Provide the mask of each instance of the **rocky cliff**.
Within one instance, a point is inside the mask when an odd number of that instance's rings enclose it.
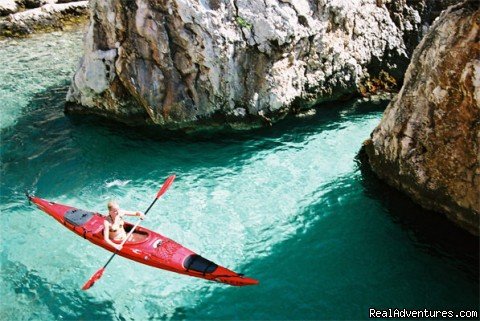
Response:
[[[92,13],[85,43],[85,55],[74,77],[67,99],[67,111],[71,112],[100,114],[131,124],[157,124],[167,128],[177,128],[207,125],[254,126],[280,118],[288,113],[321,101],[347,98],[360,93],[366,95],[379,89],[389,89],[402,80],[411,52],[432,19],[433,0],[398,1],[376,0],[341,1],[335,0],[167,0],[159,1],[91,0]]]
[[[404,191],[424,207],[444,213],[459,225],[478,235],[480,230],[479,219],[480,211],[480,38],[479,34],[480,14],[477,1],[468,1],[447,9],[424,38],[415,51],[405,76],[405,82],[400,92],[387,108],[380,123],[365,146],[371,166],[376,173],[392,185]]]

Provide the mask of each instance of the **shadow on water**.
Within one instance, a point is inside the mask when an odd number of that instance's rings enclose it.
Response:
[[[271,248],[269,255],[261,257],[245,265],[243,272],[260,280],[259,286],[240,288],[219,288],[194,309],[180,309],[178,317],[194,319],[317,320],[367,320],[369,308],[386,308],[478,310],[478,246],[475,238],[403,198],[396,190],[381,191],[386,188],[383,183],[357,172],[351,176],[338,178],[333,184],[320,187],[316,193],[318,201],[301,209],[293,216],[303,218],[295,234]],[[426,215],[431,218],[427,227],[426,221],[413,222],[413,216],[404,216],[398,208],[412,212],[416,215]],[[370,194],[374,191],[383,195],[379,197]],[[365,193],[371,197],[365,200]],[[378,206],[385,206],[383,212]]]
[[[63,112],[64,102],[68,84],[64,82],[35,96],[15,124],[0,131],[2,146],[0,150],[2,182],[0,184],[0,198],[11,193],[19,193],[26,189],[43,189],[45,196],[55,191],[47,188],[46,178],[56,181],[62,192],[67,194],[75,191],[75,187],[86,186],[94,179],[99,181],[121,176],[127,179],[153,177],[163,177],[170,173],[186,173],[193,170],[201,170],[208,174],[208,169],[216,167],[231,168],[241,166],[253,159],[263,150],[287,147],[289,143],[307,141],[309,136],[320,131],[345,126],[345,117],[363,117],[371,112],[377,113],[386,106],[383,102],[376,105],[369,103],[351,102],[340,105],[326,105],[318,110],[315,116],[301,118],[290,116],[272,127],[255,129],[243,132],[206,132],[194,134],[129,127],[94,117],[86,116],[66,117]],[[74,171],[78,173],[69,185],[65,180],[72,179]]]
[[[1,279],[8,280],[9,286],[14,291],[16,299],[21,298],[26,301],[46,307],[55,320],[115,320],[115,309],[112,301],[96,301],[91,297],[79,290],[76,291],[65,288],[56,283],[51,283],[36,274],[34,270],[30,270],[19,262],[13,262],[5,258],[5,255],[1,254],[2,260]],[[8,305],[5,296],[1,305],[5,310],[2,312],[6,313]],[[32,314],[32,318],[40,312],[33,310],[31,311],[24,311]],[[9,319],[14,320],[20,316],[10,314]]]
[[[322,104],[313,109],[314,113],[309,115],[305,114],[295,115],[289,114],[283,119],[270,126],[266,126],[244,130],[238,130],[226,128],[220,128],[204,129],[192,132],[181,130],[167,130],[152,126],[127,126],[105,118],[93,115],[68,115],[72,125],[80,129],[84,126],[91,128],[102,128],[125,139],[158,142],[174,141],[180,143],[218,142],[222,144],[235,143],[240,143],[254,139],[278,139],[287,140],[291,139],[302,140],[307,136],[318,132],[319,128],[329,129],[337,127],[344,117],[364,117],[370,113],[377,113],[384,110],[389,101],[372,101],[352,100],[338,103],[331,102]]]
[[[356,160],[362,175],[362,184],[366,196],[380,202],[386,210],[391,219],[397,224],[406,232],[413,243],[419,248],[428,254],[450,259],[446,261],[456,264],[459,269],[464,270],[473,283],[479,284],[479,277],[480,247],[479,238],[460,228],[442,214],[424,209],[407,196],[379,179],[377,175],[373,172],[363,151],[360,152]]]
[[[179,130],[163,130],[156,127],[132,127],[101,117],[90,115],[65,115],[63,111],[66,93],[69,85],[65,82],[50,88],[43,92],[36,95],[25,109],[25,113],[19,118],[15,125],[2,129],[1,134],[3,140],[8,141],[12,136],[17,137],[16,133],[25,133],[24,128],[30,129],[39,128],[33,132],[38,135],[60,130],[78,131],[84,133],[91,131],[100,134],[116,135],[120,138],[135,141],[144,141],[161,143],[173,141],[179,143],[207,142],[216,141],[223,143],[237,142],[238,143],[255,138],[283,138],[295,133],[295,138],[300,140],[317,131],[319,127],[337,126],[344,116],[353,117],[357,116],[363,117],[369,113],[381,111],[386,107],[387,101],[371,102],[353,101],[338,103],[324,103],[316,110],[315,114],[307,116],[298,116],[290,115],[272,126],[268,126],[246,130],[213,129],[190,133]]]

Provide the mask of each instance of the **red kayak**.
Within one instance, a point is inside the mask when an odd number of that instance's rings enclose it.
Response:
[[[142,227],[138,226],[118,254],[124,257],[144,264],[178,273],[236,286],[242,286],[259,284],[257,280],[243,276],[208,260],[168,238],[162,235]],[[103,232],[105,217],[99,214],[52,202],[33,196],[29,196],[30,201],[34,203],[37,207],[51,216],[70,230],[97,245],[102,247],[111,252],[116,251],[104,241]],[[128,234],[133,225],[125,221],[125,228]]]

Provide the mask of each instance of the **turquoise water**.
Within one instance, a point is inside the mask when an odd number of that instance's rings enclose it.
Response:
[[[146,136],[142,131],[83,117],[67,118],[63,113],[63,103],[69,80],[80,53],[80,33],[37,36],[33,39],[0,42],[0,62],[5,68],[0,71],[1,131],[1,183],[0,206],[2,221],[0,257],[0,320],[67,320],[252,319],[257,320],[368,319],[368,308],[479,309],[478,239],[463,232],[438,215],[420,209],[405,197],[382,184],[362,165],[357,156],[360,146],[380,119],[384,104],[354,102],[328,106],[310,117],[288,119],[272,127],[248,132],[190,136],[161,132]],[[82,208],[104,212],[107,200],[117,198],[123,208],[145,210],[163,181],[171,173],[178,174],[175,183],[152,210],[143,224],[172,238],[217,263],[259,279],[261,285],[242,288],[224,286],[144,266],[119,257],[112,262],[102,279],[87,293],[79,288],[109,257],[109,253],[76,236],[26,202],[23,192],[26,188],[42,197]]]

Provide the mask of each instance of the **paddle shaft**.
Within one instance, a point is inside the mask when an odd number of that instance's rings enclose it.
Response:
[[[127,235],[120,245],[123,247],[123,246],[132,234],[136,228],[137,228],[141,221],[139,220],[133,227]],[[105,269],[116,255],[119,251],[120,250],[116,250],[103,267],[103,269]],[[151,209],[158,199],[158,196],[150,205],[146,211],[145,211],[144,215],[146,215],[150,209]]]
[[[101,278],[105,269],[120,250],[116,250],[112,256],[109,259],[106,264],[93,275],[90,278],[87,282],[83,285],[82,290],[87,290],[92,287],[95,283],[97,281]],[[145,212],[146,215],[155,203],[167,190],[173,182],[175,178],[175,175],[172,175],[167,178],[162,187],[158,192],[154,200]],[[126,237],[121,244],[121,248],[136,229],[140,222],[141,221],[137,221],[137,222],[130,231]]]

